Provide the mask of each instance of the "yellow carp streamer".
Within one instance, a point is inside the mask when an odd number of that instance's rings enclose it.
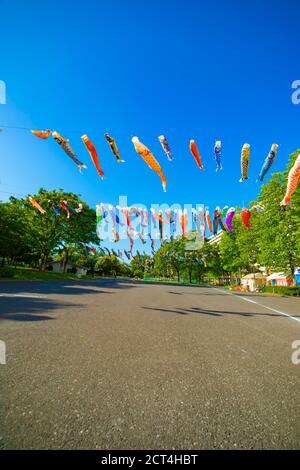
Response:
[[[166,187],[167,181],[165,176],[159,164],[152,153],[151,152],[143,143],[139,141],[138,137],[134,136],[132,139],[136,152],[140,155],[150,168],[157,173],[160,177],[162,182],[163,189],[166,193]]]
[[[31,130],[31,133],[38,137],[42,139],[48,139],[51,133],[51,130],[37,131],[39,130]]]
[[[106,132],[105,137],[109,144],[112,151],[116,158],[117,162],[125,162],[125,160],[122,160],[120,156],[118,148],[114,139],[107,133]]]
[[[29,200],[32,205],[37,209],[38,209],[41,214],[44,214],[46,212],[45,209],[43,209],[33,197],[29,197]]]
[[[292,195],[295,191],[297,187],[300,177],[300,152],[293,166],[290,170],[288,175],[288,179],[286,193],[283,199],[280,204],[282,208],[285,208],[285,206],[290,204]]]
[[[247,179],[248,179],[248,174],[250,155],[250,144],[247,144],[247,143],[243,145],[241,153],[241,170],[242,176],[239,182],[241,182]]]

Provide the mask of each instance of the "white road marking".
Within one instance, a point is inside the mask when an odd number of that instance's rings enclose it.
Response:
[[[292,316],[288,314],[272,308],[266,306],[246,297],[235,294],[230,293],[232,292],[223,291],[222,289],[216,288],[215,289],[232,296],[235,297],[237,297],[243,300],[260,306],[271,311],[287,317],[294,320],[298,322],[300,322],[300,318],[297,318]]]

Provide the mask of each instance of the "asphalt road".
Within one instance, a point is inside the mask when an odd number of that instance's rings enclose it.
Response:
[[[0,448],[5,449],[272,449],[300,448],[300,366],[292,363],[292,343],[300,338],[300,299],[252,295],[232,295],[214,288],[148,284],[128,281],[103,279],[94,281],[54,282],[0,282],[0,339],[6,342],[6,365],[0,365]]]

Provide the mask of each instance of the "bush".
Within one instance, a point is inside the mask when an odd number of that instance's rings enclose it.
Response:
[[[292,287],[284,286],[266,286],[264,292],[269,293],[267,292],[272,293],[289,296],[300,296],[300,286],[290,286]]]
[[[13,268],[9,267],[5,266],[7,267],[1,267],[0,270],[0,278],[13,278],[15,274],[15,270]]]

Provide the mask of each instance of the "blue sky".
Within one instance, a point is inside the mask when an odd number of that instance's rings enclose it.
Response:
[[[1,34],[0,80],[5,80],[7,88],[7,105],[0,105],[0,125],[56,130],[68,138],[79,159],[89,166],[81,176],[73,163],[53,140],[43,141],[22,130],[5,129],[0,135],[0,198],[4,200],[12,193],[19,195],[34,193],[40,186],[51,189],[60,187],[81,194],[92,207],[101,201],[117,204],[120,195],[128,195],[128,203],[169,203],[203,203],[213,210],[216,205],[246,205],[258,194],[259,186],[255,179],[272,143],[277,142],[280,147],[273,171],[284,170],[289,154],[299,147],[300,106],[291,103],[291,83],[300,78],[299,51],[299,2],[295,1],[237,1],[155,0],[149,1],[125,0],[86,0],[84,4],[70,1],[50,2],[0,0]],[[158,176],[150,170],[136,153],[131,142],[132,135],[136,135],[154,152],[168,179],[167,194],[163,193]],[[105,181],[100,180],[80,139],[86,132],[97,148],[106,177]],[[240,185],[240,150],[244,142],[251,143],[250,179]],[[222,140],[224,172],[216,173],[212,147],[216,139]],[[106,131],[115,137],[125,164],[117,164],[103,135]],[[196,139],[206,170],[201,173],[189,152],[190,138]],[[173,151],[174,161],[170,163],[162,151],[157,137],[160,133],[166,136]]]

